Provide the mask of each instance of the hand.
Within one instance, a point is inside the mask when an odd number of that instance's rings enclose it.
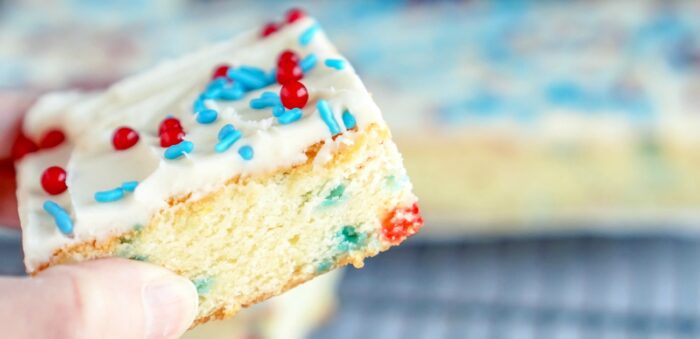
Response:
[[[162,268],[144,263],[122,259],[103,259],[74,265],[55,266],[32,278],[0,278],[0,337],[8,338],[178,338],[190,326],[196,315],[198,299],[194,285],[189,281]]]

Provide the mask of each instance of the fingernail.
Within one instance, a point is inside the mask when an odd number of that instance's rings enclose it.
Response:
[[[173,276],[154,281],[149,283],[145,286],[143,295],[144,311],[146,318],[146,338],[152,339],[171,338],[181,335],[190,325],[196,316],[198,300],[196,290],[191,282],[179,276]]]

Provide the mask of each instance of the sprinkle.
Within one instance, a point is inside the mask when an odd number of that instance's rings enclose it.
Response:
[[[63,234],[68,235],[72,235],[74,226],[73,223],[68,214],[64,209],[54,202],[50,200],[46,200],[43,205],[44,210],[52,216],[58,228]]]
[[[215,150],[218,154],[224,152],[230,148],[233,144],[241,138],[242,134],[240,131],[234,129],[234,130],[226,133],[215,146]]]
[[[206,91],[208,91],[216,89],[220,89],[224,88],[228,84],[228,80],[222,77],[220,77],[211,81],[208,85],[206,89]]]
[[[258,76],[259,75],[249,71],[243,71],[239,69],[230,69],[227,76],[238,82],[246,88],[249,89],[257,89],[262,88],[266,86],[268,80],[266,76],[262,78]]]
[[[101,202],[101,203],[118,201],[124,197],[124,190],[121,187],[110,190],[97,192],[94,194],[94,198],[97,202]]]
[[[326,59],[324,63],[328,67],[333,68],[337,70],[341,70],[345,68],[346,63],[345,60],[339,59]]]
[[[299,43],[303,46],[307,46],[311,41],[315,35],[320,29],[320,25],[318,23],[314,23],[314,24],[307,28],[299,37]]]
[[[254,154],[253,148],[251,146],[247,145],[240,147],[238,151],[238,152],[241,157],[245,160],[250,160],[253,158]]]
[[[292,108],[294,109],[289,110],[278,116],[278,120],[280,124],[289,124],[298,120],[303,116],[303,112],[301,109],[297,108]]]
[[[235,131],[235,127],[231,124],[225,124],[220,130],[217,137],[219,139],[217,140],[222,140],[225,136],[231,132]]]
[[[215,110],[209,109],[205,109],[205,110],[197,112],[196,115],[196,120],[201,124],[209,124],[213,122],[217,119],[218,115],[218,114]]]
[[[129,192],[134,192],[138,185],[139,184],[138,181],[128,181],[123,183],[122,182],[121,188],[126,191]]]
[[[274,106],[272,112],[274,117],[278,117],[282,116],[285,112],[285,109],[283,105],[281,104]]]
[[[314,68],[316,64],[318,59],[316,55],[314,53],[310,53],[299,62],[299,66],[301,67],[303,72],[306,73],[313,69]]]
[[[164,153],[164,158],[171,160],[177,159],[184,155],[192,152],[194,148],[194,144],[190,141],[184,140],[177,144],[171,146],[166,149]]]
[[[322,119],[330,131],[331,135],[335,135],[340,133],[340,129],[330,108],[328,105],[327,101],[323,100],[319,100],[316,105],[320,115]]]
[[[252,99],[250,102],[250,107],[254,109],[262,109],[275,106],[280,104],[280,99],[278,95],[272,92],[267,91],[262,94],[260,98]]]
[[[266,79],[266,74],[264,70],[260,68],[251,66],[242,66],[238,67],[239,71],[247,73],[259,79]]]
[[[347,129],[351,129],[355,127],[356,125],[356,121],[353,115],[347,110],[346,109],[343,113],[342,118],[344,124],[346,128]]]
[[[193,112],[198,112],[207,109],[207,108],[204,101],[205,101],[205,97],[201,96],[194,102],[193,107]]]
[[[238,82],[231,87],[225,88],[220,91],[218,99],[223,100],[237,100],[243,97],[244,93],[244,91],[242,87]]]
[[[202,99],[215,99],[219,98],[221,93],[223,89],[223,87],[217,87],[215,88],[208,88],[201,96]]]

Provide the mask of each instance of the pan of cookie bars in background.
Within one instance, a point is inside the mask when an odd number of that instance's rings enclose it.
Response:
[[[561,300],[551,297],[551,309],[530,306],[512,309],[508,293],[499,294],[498,283],[514,277],[511,266],[526,283],[521,289],[506,288],[530,297],[527,282],[547,290],[550,282],[536,279],[535,266],[565,282],[581,281],[578,260],[592,249],[598,254],[581,265],[605,277],[605,261],[634,277],[643,264],[624,253],[647,253],[649,257],[682,259],[659,263],[650,277],[671,277],[686,284],[698,277],[663,273],[668,269],[690,274],[687,263],[698,246],[689,240],[632,240],[621,245],[612,240],[549,237],[563,233],[632,234],[678,233],[699,230],[700,171],[700,3],[694,1],[559,1],[385,1],[339,2],[295,1],[316,17],[363,78],[392,128],[426,217],[426,226],[417,240],[424,242],[379,262],[377,267],[398,269],[410,264],[413,257],[459,264],[463,253],[474,273],[450,275],[435,286],[466,283],[478,291],[486,287],[495,298],[470,304],[494,319],[526,310],[556,311],[559,304],[586,324],[602,313],[580,311],[568,301],[592,286],[614,286],[617,290],[648,291],[650,287],[631,288],[620,278],[585,283]],[[123,1],[92,2],[73,0],[59,2],[0,0],[0,96],[4,103],[26,101],[45,91],[70,88],[96,89],[164,60],[230,37],[287,9],[291,4],[275,1],[205,1],[189,0],[137,2]],[[270,328],[284,329],[285,305],[252,310],[236,320],[190,334],[194,337],[213,337],[214,333],[272,336]],[[333,310],[333,294],[325,288],[314,288],[318,309],[307,309],[310,318],[298,319],[296,333],[306,333]],[[431,247],[437,237],[513,235],[546,235],[544,240],[498,241],[494,244],[450,244]],[[361,287],[378,279],[371,271],[348,278],[341,295],[357,301],[348,305],[364,310]],[[2,231],[2,273],[17,273],[17,235]],[[670,328],[700,327],[694,312],[680,312]],[[628,319],[632,327],[639,320],[612,306],[608,310],[614,319]],[[407,290],[431,283],[399,274]],[[422,262],[424,267],[445,268],[432,276],[441,278],[450,268]],[[564,261],[553,264],[541,258],[550,256]],[[407,298],[395,305],[418,306]],[[684,252],[672,252],[679,241]],[[657,247],[668,256],[654,256]],[[336,277],[324,282],[333,287]],[[320,334],[336,333],[334,327]],[[405,178],[386,178],[400,183]]]

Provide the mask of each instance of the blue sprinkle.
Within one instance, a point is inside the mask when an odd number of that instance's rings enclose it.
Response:
[[[331,135],[335,135],[340,133],[340,129],[334,116],[326,100],[319,100],[316,105],[320,115],[322,119],[330,131]]]
[[[207,109],[207,108],[204,102],[205,99],[204,98],[200,96],[194,103],[193,106],[193,112],[198,112]]]
[[[272,112],[274,117],[278,117],[282,116],[285,112],[285,109],[283,105],[281,104],[274,106]]]
[[[314,53],[310,53],[299,62],[299,65],[302,69],[304,73],[306,73],[313,69],[316,65],[318,59],[316,55]]]
[[[184,155],[192,152],[194,148],[194,144],[189,141],[185,140],[175,145],[173,145],[167,148],[164,153],[164,157],[167,159],[172,160],[179,158]]]
[[[228,72],[228,76],[238,82],[246,88],[249,89],[257,89],[265,87],[267,84],[267,78],[266,76],[262,78],[256,74],[249,72],[244,71],[237,69],[230,69]]]
[[[72,235],[74,226],[73,223],[68,214],[65,210],[53,201],[48,200],[43,203],[44,210],[52,216],[58,228],[63,234],[68,235]]]
[[[126,191],[129,192],[134,192],[138,185],[139,184],[138,181],[128,181],[123,183],[122,182],[121,188]]]
[[[225,124],[220,130],[217,137],[219,139],[217,140],[222,140],[225,136],[234,131],[235,131],[235,127],[231,124]]]
[[[346,109],[343,113],[342,118],[344,124],[346,128],[347,129],[351,129],[355,127],[356,125],[356,121],[353,115],[347,110]]]
[[[298,108],[294,108],[288,111],[287,111],[278,117],[278,120],[280,124],[289,124],[298,120],[303,116],[303,111]]]
[[[201,99],[218,99],[220,96],[223,89],[223,87],[219,87],[215,88],[209,88],[201,95]]]
[[[278,95],[272,92],[264,92],[260,98],[252,99],[250,102],[250,107],[254,109],[262,109],[275,106],[280,104],[280,99]]]
[[[276,79],[277,73],[277,69],[275,68],[273,68],[268,75],[267,80],[268,86],[269,84],[273,84],[277,81]]]
[[[107,202],[112,202],[117,201],[123,198],[124,196],[124,191],[121,187],[110,190],[97,192],[94,195],[94,199],[98,202],[104,203]]]
[[[243,97],[244,93],[244,89],[242,87],[239,83],[237,83],[233,86],[228,88],[225,88],[220,91],[218,99],[223,100],[237,100]]]
[[[234,143],[240,139],[242,135],[240,131],[234,129],[226,133],[215,146],[215,150],[218,154],[224,152],[230,148]]]
[[[324,63],[328,67],[333,68],[337,70],[341,70],[345,68],[346,63],[345,60],[339,59],[326,59]]]
[[[253,148],[251,146],[247,145],[240,147],[238,151],[238,152],[241,157],[245,160],[250,160],[253,158],[254,154]]]
[[[238,69],[239,71],[247,73],[257,78],[261,79],[265,79],[268,77],[267,76],[264,70],[260,68],[251,66],[240,66]]]
[[[218,115],[218,113],[214,110],[210,109],[206,109],[196,113],[196,120],[201,124],[209,124],[213,122],[217,119]]]
[[[299,43],[303,46],[307,46],[311,41],[315,35],[320,29],[320,25],[318,23],[314,23],[314,24],[307,28],[299,37]]]
[[[220,77],[216,79],[215,79],[209,83],[206,89],[207,91],[217,89],[221,89],[225,87],[228,83],[228,81],[224,78]]]

